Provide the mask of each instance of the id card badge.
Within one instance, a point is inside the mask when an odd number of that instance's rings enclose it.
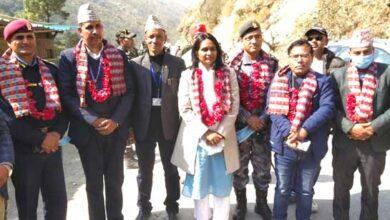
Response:
[[[161,106],[161,98],[152,98],[152,106]]]

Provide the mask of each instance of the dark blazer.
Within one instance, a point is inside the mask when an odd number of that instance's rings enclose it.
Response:
[[[390,76],[390,65],[378,63],[377,75],[378,81],[374,99],[374,113],[372,122],[372,127],[374,128],[375,134],[372,138],[364,142],[371,146],[374,151],[381,152],[390,149]],[[345,97],[351,92],[348,87],[347,83],[346,74],[347,66],[334,72],[332,76],[334,80],[334,85],[336,92],[337,113],[336,120],[336,125],[333,142],[334,142],[334,147],[341,147],[347,144],[352,144],[358,142],[354,140],[350,140],[346,135],[353,126],[355,124],[346,117],[346,101]]]
[[[103,115],[99,113],[90,105],[84,108],[80,108],[80,99],[76,87],[76,77],[77,73],[76,66],[76,62],[73,51],[73,47],[61,52],[61,57],[59,63],[60,72],[59,75],[59,85],[63,106],[66,110],[69,116],[70,125],[69,130],[69,135],[72,143],[78,147],[86,145],[91,137],[91,134],[97,133],[91,124],[98,118],[101,117],[109,118],[120,124],[119,127],[113,132],[121,138],[126,139],[128,135],[129,120],[127,119],[130,111],[133,105],[134,94],[135,90],[133,84],[133,80],[131,68],[124,53],[120,51],[125,65],[124,66],[126,86],[126,93],[121,96],[110,96],[103,104],[93,103],[96,106],[101,106],[106,109],[98,109],[107,113]],[[88,90],[86,88],[86,101],[88,105],[87,97],[90,97]]]
[[[330,130],[328,121],[331,119],[334,114],[335,109],[334,100],[334,93],[330,77],[317,73],[315,73],[317,78],[317,88],[312,100],[313,105],[312,114],[303,122],[302,126],[309,134],[308,138],[311,142],[311,145],[307,153],[312,153],[314,157],[318,160],[322,159],[325,155],[328,149],[327,142]],[[291,123],[285,115],[271,115],[270,117],[272,122],[270,142],[273,151],[279,153],[283,153],[283,147],[289,147],[284,144],[284,139],[288,136],[291,129]]]
[[[180,122],[180,118],[178,108],[178,100],[177,96],[178,88],[181,72],[185,69],[185,65],[182,59],[166,53],[163,59],[162,93],[161,116],[164,137],[168,140],[174,139],[177,135]],[[132,117],[133,119],[132,123],[137,140],[144,140],[147,135],[151,115],[152,101],[152,81],[150,73],[150,65],[151,65],[148,53],[144,55],[136,58],[130,61],[130,63],[135,72],[137,92],[135,101],[135,105]]]
[[[12,140],[5,117],[9,117],[3,113],[1,109],[0,110],[1,111],[0,118],[0,163],[9,163],[11,166],[14,162],[14,150]],[[0,187],[0,195],[7,199],[8,198],[7,185],[6,183],[4,186]]]

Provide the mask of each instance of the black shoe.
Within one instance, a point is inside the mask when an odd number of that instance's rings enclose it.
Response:
[[[237,203],[235,211],[233,215],[233,220],[245,220],[245,218],[247,210],[247,201],[246,194],[246,190],[245,188],[240,190],[236,189],[235,190],[236,197]]]
[[[139,210],[139,212],[136,218],[136,220],[145,220],[149,219],[150,215],[151,217],[151,212],[149,211]]]
[[[177,213],[173,212],[167,212],[168,218],[168,220],[177,220],[178,218],[177,217]]]
[[[266,190],[264,191],[257,189],[256,190],[256,203],[254,211],[261,216],[265,220],[271,220],[272,216],[272,213],[267,203],[267,192]]]

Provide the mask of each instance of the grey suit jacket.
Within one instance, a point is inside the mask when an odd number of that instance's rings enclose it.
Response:
[[[178,99],[177,95],[179,82],[181,73],[185,69],[185,65],[183,59],[165,53],[163,60],[162,90],[161,117],[164,137],[168,140],[176,139],[180,123],[180,118],[178,108]],[[137,93],[136,91],[135,105],[131,116],[132,120],[131,121],[135,134],[137,140],[145,140],[147,135],[148,129],[150,123],[152,103],[152,81],[150,73],[150,59],[148,53],[144,55],[133,59],[130,63],[135,73]]]
[[[375,135],[366,141],[360,141],[350,140],[347,136],[348,131],[353,127],[354,123],[346,117],[346,98],[350,91],[347,84],[346,71],[347,67],[342,68],[335,71],[332,76],[334,80],[337,97],[336,100],[337,107],[336,126],[334,137],[334,143],[335,147],[341,147],[346,144],[353,144],[359,142],[363,142],[370,145],[374,151],[381,152],[388,150],[390,147],[390,66],[385,64],[378,63],[377,75],[378,81],[374,99],[374,113],[372,122],[372,126],[375,131]]]

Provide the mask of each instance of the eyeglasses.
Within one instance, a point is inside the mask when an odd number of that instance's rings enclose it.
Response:
[[[315,36],[311,36],[307,37],[308,42],[309,41],[312,41],[314,39],[317,41],[321,41],[323,38],[323,36],[319,35]]]
[[[30,40],[34,39],[34,35],[32,34],[28,34],[24,35],[17,35],[13,38],[16,40],[21,41],[25,39]]]

